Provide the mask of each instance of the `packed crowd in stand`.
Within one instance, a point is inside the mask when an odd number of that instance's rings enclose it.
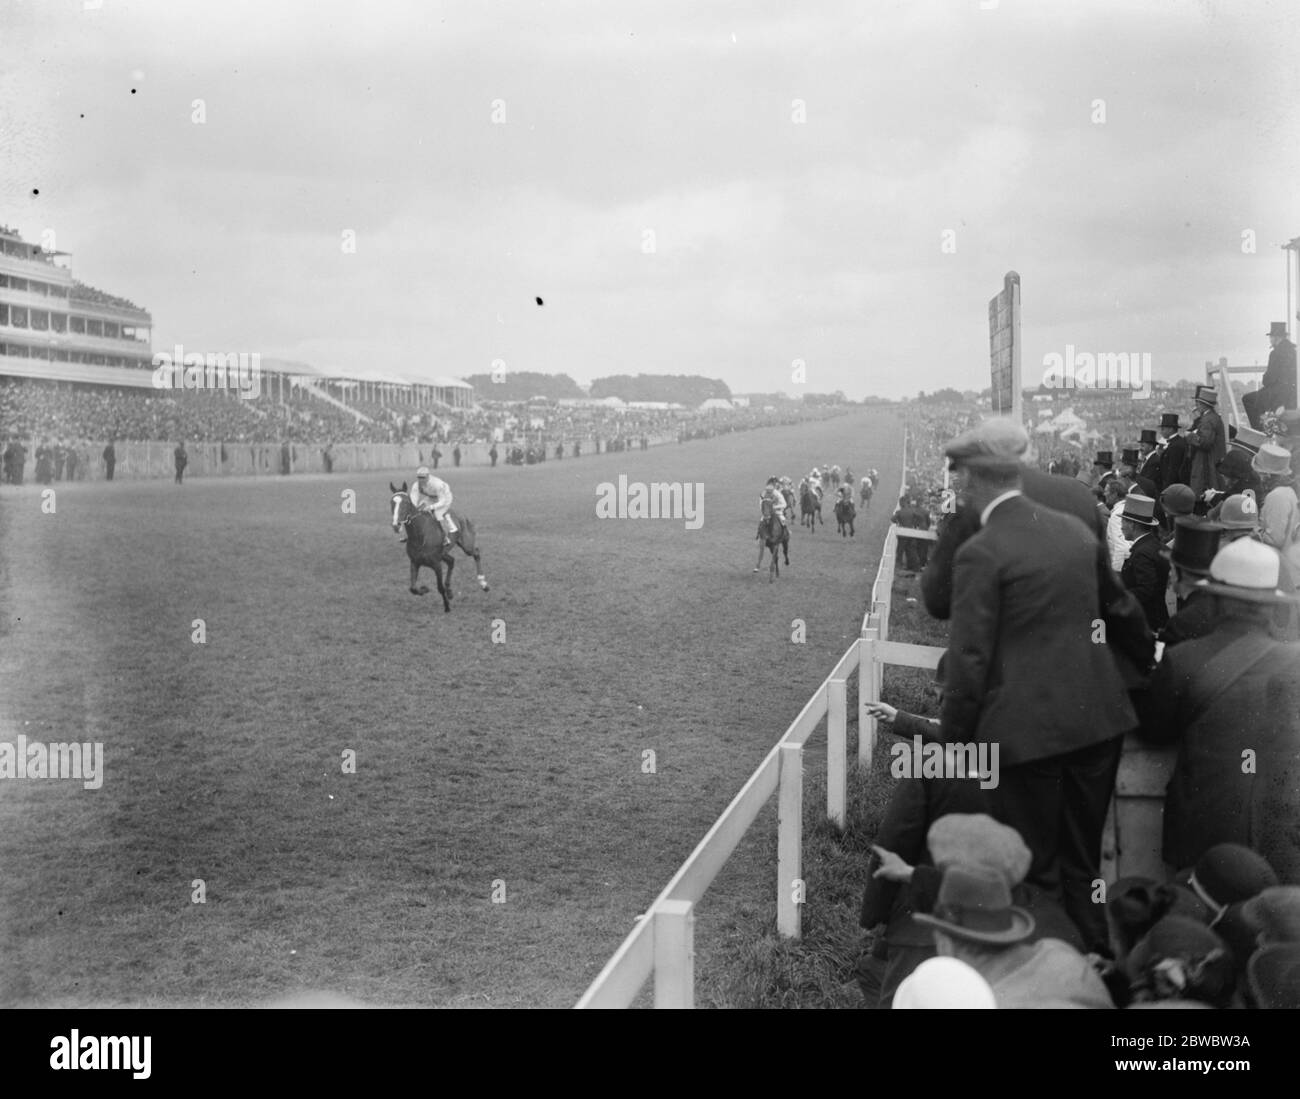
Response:
[[[60,481],[67,467],[87,477],[91,462],[100,460],[90,442],[286,443],[325,446],[353,443],[417,443],[446,453],[476,443],[491,443],[504,464],[532,464],[542,460],[648,447],[651,440],[688,440],[838,414],[843,408],[791,404],[774,411],[746,409],[703,411],[491,403],[469,409],[442,408],[416,411],[407,405],[360,401],[354,405],[368,420],[295,387],[283,396],[266,386],[254,400],[230,392],[204,389],[167,392],[17,379],[0,379],[0,451],[9,451],[4,483],[19,483],[24,465],[40,450],[49,452],[48,478]]]
[[[1298,419],[1293,406],[1266,421],[1273,433],[1223,422],[1216,390],[1200,387],[1183,409],[1145,410],[1117,445],[1097,452],[1077,471],[1044,472],[1022,425],[957,409],[916,406],[909,430],[911,460],[940,473],[946,460],[956,496],[921,571],[921,594],[928,613],[949,623],[949,644],[936,675],[938,717],[926,718],[873,702],[868,709],[893,735],[942,747],[946,776],[898,779],[876,838],[859,921],[871,934],[858,977],[871,1007],[1300,1007],[1300,597],[1300,515],[1293,468]],[[1102,834],[1126,736],[1175,751],[1165,803],[1159,874],[1119,879],[1100,889]],[[976,745],[996,746],[992,769],[962,768]]]

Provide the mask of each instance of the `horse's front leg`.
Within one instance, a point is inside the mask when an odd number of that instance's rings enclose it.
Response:
[[[418,596],[427,594],[429,590],[426,584],[417,586],[420,565],[413,558],[410,562],[410,576],[409,589],[411,593]]]
[[[445,590],[444,602],[448,601],[453,597],[452,584],[452,574],[454,569],[455,561],[448,551],[443,557],[443,563],[446,567]]]
[[[434,571],[438,592],[442,599],[445,612],[450,612],[450,598],[448,590],[444,580],[440,561],[435,557],[431,562],[429,567]]]

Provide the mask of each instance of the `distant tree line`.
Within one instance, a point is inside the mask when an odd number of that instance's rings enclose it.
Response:
[[[690,407],[697,407],[709,398],[731,399],[731,392],[725,381],[694,375],[673,375],[641,374],[636,376],[615,375],[593,380],[590,395],[594,400],[613,396],[626,401],[643,401],[677,403]]]
[[[468,375],[464,380],[473,385],[478,399],[492,401],[524,402],[539,396],[551,401],[563,399],[579,399],[586,396],[578,385],[568,374],[549,374],[527,371],[512,372],[506,371],[498,375],[486,374]]]

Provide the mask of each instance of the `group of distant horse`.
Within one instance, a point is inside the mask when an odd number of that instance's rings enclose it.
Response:
[[[765,497],[762,501],[762,516],[757,537],[764,543],[760,551],[758,571],[765,553],[770,553],[769,582],[773,582],[779,575],[778,548],[784,558],[785,564],[789,566],[789,525],[778,523],[772,501]],[[798,505],[800,524],[815,534],[817,523],[825,524],[822,514],[823,489],[806,476],[800,483]],[[843,537],[854,537],[857,510],[852,496],[838,498],[833,508],[838,532]],[[871,476],[864,476],[860,481],[859,500],[864,511],[869,504],[874,486]],[[786,502],[786,514],[792,517],[795,509],[795,497],[792,491],[782,488],[782,493]],[[833,489],[838,489],[840,478],[832,473],[830,480]]]

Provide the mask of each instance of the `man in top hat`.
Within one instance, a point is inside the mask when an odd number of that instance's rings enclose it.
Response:
[[[1161,491],[1176,483],[1189,484],[1190,453],[1187,444],[1186,437],[1182,434],[1178,414],[1173,412],[1162,413],[1159,428],[1161,438],[1158,444],[1160,456],[1160,473],[1158,484]]]
[[[1159,632],[1167,623],[1169,616],[1165,598],[1171,566],[1161,553],[1161,545],[1156,533],[1158,522],[1154,515],[1155,499],[1133,492],[1125,498],[1122,522],[1122,535],[1129,543],[1129,550],[1121,571],[1121,580],[1142,606],[1151,630]]]
[[[1102,591],[1115,582],[1103,546],[1081,519],[1051,510],[1024,496],[1020,458],[1028,443],[1023,427],[1009,421],[992,419],[953,441],[946,449],[965,505],[978,517],[979,529],[962,543],[953,558],[950,638],[940,734],[949,743],[997,743],[1000,751],[1001,781],[989,792],[992,815],[1019,831],[1035,857],[1027,880],[1060,898],[1091,949],[1105,949],[1104,915],[1091,900],[1092,881],[1099,875],[1101,834],[1117,768],[1122,735],[1137,723],[1110,645],[1093,644],[1093,623],[1104,606]]]
[[[1236,843],[1256,849],[1284,880],[1300,880],[1300,803],[1294,795],[1300,784],[1300,644],[1276,641],[1271,629],[1276,609],[1296,601],[1278,589],[1280,559],[1275,551],[1259,542],[1243,539],[1219,549],[1200,588],[1215,600],[1214,627],[1208,634],[1167,649],[1140,704],[1143,737],[1157,743],[1176,743],[1179,750],[1165,801],[1163,853],[1171,868],[1191,866],[1215,843]]]
[[[1169,620],[1160,635],[1166,650],[1181,642],[1204,636],[1214,628],[1217,608],[1214,598],[1199,585],[1202,580],[1208,579],[1210,566],[1220,547],[1223,530],[1221,524],[1203,518],[1187,516],[1176,519],[1173,541],[1166,551],[1175,575],[1174,588],[1178,610]]]
[[[1271,347],[1266,370],[1258,390],[1243,397],[1243,405],[1252,427],[1257,429],[1261,427],[1263,414],[1280,408],[1295,409],[1297,405],[1297,362],[1295,345],[1288,337],[1286,321],[1276,321],[1271,323],[1268,335]]]
[[[978,971],[991,986],[999,1009],[1032,1008],[1110,1008],[1115,1006],[1099,975],[1081,953],[1061,940],[1046,937],[1031,943],[1035,928],[1034,916],[1014,903],[1004,876],[985,866],[956,864],[945,870],[932,913],[916,913],[915,920],[932,928],[938,955],[962,960]]]
[[[1189,482],[1198,501],[1204,501],[1206,492],[1220,488],[1217,466],[1226,453],[1227,445],[1226,429],[1217,410],[1218,394],[1214,387],[1200,387],[1195,400],[1197,415],[1187,439],[1191,455],[1191,462]]]
[[[1158,447],[1158,438],[1155,428],[1142,429],[1138,448],[1140,460],[1138,471],[1139,477],[1154,486],[1154,495],[1161,491],[1160,474],[1161,454]]]

